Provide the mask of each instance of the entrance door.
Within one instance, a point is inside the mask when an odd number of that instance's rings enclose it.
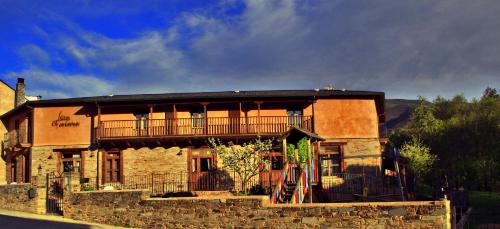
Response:
[[[216,173],[214,163],[214,159],[212,155],[193,155],[191,159],[190,176],[190,190],[197,191],[206,191],[215,189],[216,177]]]
[[[280,175],[284,166],[284,159],[283,155],[279,152],[273,152],[269,154],[270,166],[270,172],[266,169],[262,169],[263,172],[260,173],[260,176],[261,186],[268,191],[269,187],[274,187],[277,183]]]
[[[228,126],[229,124],[229,130],[227,134],[239,134],[240,132],[240,111],[238,110],[230,110],[229,113],[229,121]]]

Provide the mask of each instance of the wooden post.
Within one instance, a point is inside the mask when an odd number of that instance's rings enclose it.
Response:
[[[312,103],[312,111],[311,124],[310,131],[314,133],[315,133],[315,109],[314,105],[316,101],[317,100],[313,100]]]
[[[287,142],[286,137],[284,137],[282,143],[283,141],[283,150],[284,162],[287,162],[288,161],[287,148]]]
[[[260,134],[261,125],[260,110],[260,109],[262,102],[257,102],[256,101],[258,110],[257,119],[257,134]]]
[[[204,113],[204,124],[203,122],[204,133],[205,135],[208,134],[208,122],[207,111],[207,107],[208,103],[203,103]]]
[[[153,105],[149,105],[149,113],[147,122],[148,124],[147,130],[148,136],[151,136],[153,131],[152,127],[151,123],[152,125],[153,111]]]
[[[312,163],[313,165],[311,154],[311,141],[312,140],[308,139],[308,146],[307,150],[308,154],[308,158],[309,164],[308,169],[309,177],[308,175],[309,191],[309,203],[311,203],[313,202],[312,197],[313,199],[312,190],[313,192],[312,185],[312,175],[313,177],[312,170]]]
[[[177,113],[176,104],[173,104],[173,120],[172,125],[173,131],[173,135],[177,135],[178,130],[177,125]]]
[[[101,108],[97,103],[98,118],[97,131],[97,135],[96,135],[98,139],[100,138],[101,134]]]
[[[242,123],[241,122],[242,106],[241,100],[239,103],[239,112],[237,124],[238,126],[237,132],[238,130],[238,134],[241,134],[242,131],[241,128]]]

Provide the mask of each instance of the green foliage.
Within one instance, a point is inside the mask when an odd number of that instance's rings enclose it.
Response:
[[[273,139],[263,140],[260,137],[252,141],[244,143],[241,145],[236,145],[232,142],[228,142],[227,145],[218,140],[211,138],[208,139],[209,145],[211,149],[211,153],[215,154],[221,158],[224,168],[234,171],[241,179],[244,191],[246,190],[247,184],[251,178],[259,174],[260,170],[263,166],[260,165],[269,164],[268,157],[269,153],[272,149],[273,143]]]
[[[287,156],[289,161],[293,161],[295,156],[294,154],[295,152],[295,145],[293,144],[288,144],[287,149]]]
[[[443,176],[447,175],[449,184],[456,188],[463,187],[470,190],[500,190],[500,98],[495,89],[487,88],[480,99],[467,100],[463,95],[458,95],[449,100],[438,96],[431,104],[420,97],[419,105],[414,112],[407,128],[391,132],[389,139],[391,146],[401,148],[406,144],[412,143],[414,138],[418,138],[422,145],[428,146],[429,153],[438,156],[437,167],[423,179],[430,183],[434,180],[441,180]]]
[[[83,186],[82,184],[80,191],[95,191],[96,189],[97,188],[93,185],[85,184]]]
[[[437,156],[430,153],[430,148],[422,143],[419,139],[414,138],[409,142],[405,143],[399,151],[401,155],[409,160],[409,167],[414,173],[416,177],[422,177],[428,174],[431,170],[433,166],[437,159]]]
[[[308,139],[305,137],[304,137],[297,143],[298,155],[299,162],[300,164],[304,164],[307,160],[308,152]]]

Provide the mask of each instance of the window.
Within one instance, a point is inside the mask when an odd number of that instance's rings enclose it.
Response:
[[[147,129],[148,125],[148,122],[147,122],[149,115],[148,113],[137,113],[135,114],[136,120],[136,129]]]
[[[118,151],[114,151],[116,152],[109,152],[105,153],[104,162],[104,176],[105,182],[122,182],[122,178],[123,174],[122,167],[123,166],[122,153]]]
[[[193,155],[191,161],[191,172],[195,173],[212,171],[215,170],[214,162],[214,158],[210,155]]]
[[[302,110],[294,109],[291,109],[287,110],[288,121],[290,126],[296,126],[300,127],[302,122],[303,111]]]
[[[330,145],[324,144],[326,145],[321,145],[320,150],[320,159],[322,176],[334,176],[337,174],[342,172],[342,171],[341,145]]]
[[[83,174],[82,153],[80,152],[61,152],[61,168],[63,173],[78,173],[82,175]]]
[[[204,125],[204,116],[205,116],[203,112],[191,112],[192,124],[193,128],[202,128]]]
[[[271,156],[271,169],[274,170],[282,170],[283,168],[283,156]]]

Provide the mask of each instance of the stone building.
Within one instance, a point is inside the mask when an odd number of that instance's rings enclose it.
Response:
[[[6,83],[4,81],[0,80],[0,115],[5,113],[13,109],[14,107],[14,102],[15,90],[10,86]],[[6,183],[6,165],[3,160],[0,160],[0,184],[2,184]],[[2,138],[3,140],[3,138],[7,132],[7,128],[4,124],[0,124],[0,131]],[[2,152],[4,152],[3,149]]]
[[[172,173],[185,174],[185,180],[192,181],[207,172],[216,169],[218,164],[215,156],[207,152],[207,138],[212,137],[239,144],[257,137],[268,138],[277,138],[293,126],[320,136],[326,140],[315,145],[314,154],[315,175],[323,180],[345,173],[369,173],[377,176],[381,174],[381,152],[379,125],[384,123],[384,92],[326,90],[274,90],[268,91],[246,91],[125,95],[117,95],[19,102],[23,97],[15,96],[19,105],[0,117],[10,133],[5,135],[3,153],[6,163],[4,178],[9,182],[29,182],[31,177],[52,173],[73,172],[98,183],[123,182],[131,177],[154,173]],[[270,168],[272,174],[281,174],[283,158],[277,143]],[[10,97],[1,97],[10,99],[13,105],[14,97],[10,91]],[[260,176],[263,185],[266,176]]]

